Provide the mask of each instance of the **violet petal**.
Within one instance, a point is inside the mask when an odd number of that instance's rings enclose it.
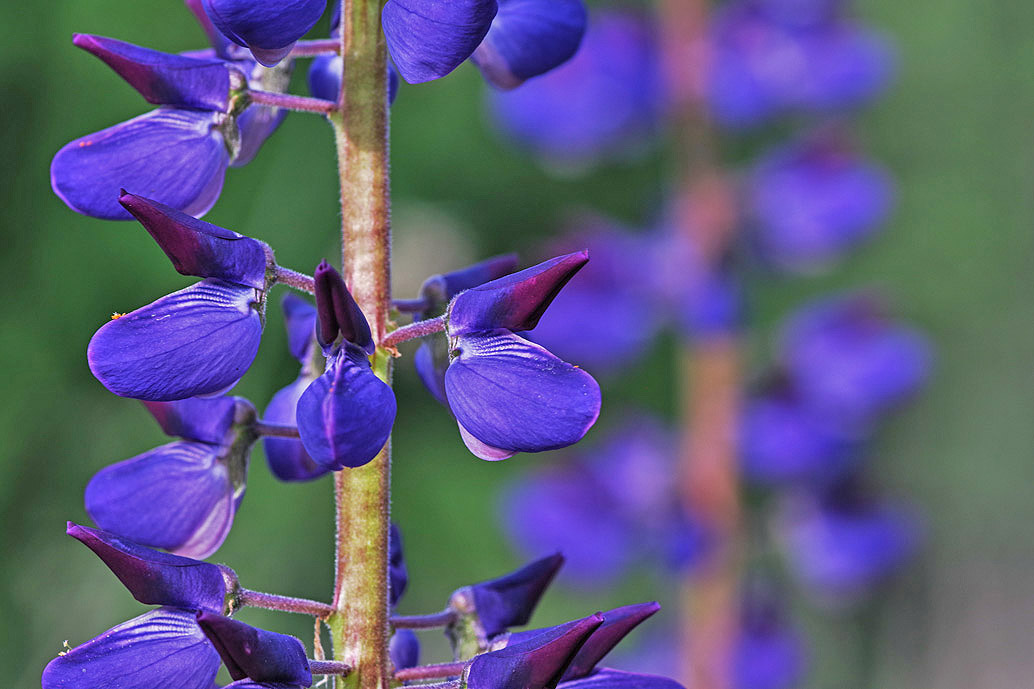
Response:
[[[55,154],[51,167],[52,190],[72,209],[83,214],[104,219],[130,220],[131,215],[117,203],[120,189],[130,183],[135,191],[194,216],[204,215],[219,197],[230,156],[218,125],[222,115],[217,113],[169,108],[160,108],[135,118],[70,142]]]
[[[52,660],[43,671],[42,689],[108,689],[116,686],[122,689],[150,689],[175,686],[179,689],[211,689],[219,667],[219,656],[196,624],[195,613],[171,608],[159,608],[117,626]]]
[[[504,329],[485,333],[474,333],[460,338],[454,351],[455,358],[446,372],[445,383],[450,408],[460,424],[469,434],[482,443],[509,452],[537,452],[565,447],[579,441],[595,422],[600,411],[601,397],[599,384],[582,369],[562,361],[543,348]]]
[[[217,445],[223,444],[239,413],[244,416],[249,410],[253,415],[254,409],[245,398],[222,396],[211,398],[190,398],[169,402],[144,402],[145,406],[166,434],[194,441]]]
[[[174,442],[107,467],[96,474],[88,484],[85,493],[86,511],[101,528],[143,545],[162,548],[187,557],[204,558],[215,552],[228,535],[239,500],[244,490],[243,485],[235,490],[226,464],[219,461],[219,448],[201,443]]]
[[[607,668],[603,668],[587,676],[562,682],[559,686],[563,689],[685,689],[677,682],[669,678],[653,675],[628,672]]]
[[[287,334],[288,344],[288,349],[292,356],[304,365],[309,356],[314,340],[317,313],[315,307],[307,300],[295,294],[289,294],[284,296],[281,302]]]
[[[398,629],[393,634],[389,642],[389,654],[395,670],[418,666],[419,662],[420,647],[419,640],[415,632],[410,629]]]
[[[448,312],[449,335],[454,336],[470,331],[503,328],[515,331],[532,330],[545,310],[563,287],[589,260],[588,252],[581,251],[554,258],[527,269],[489,282],[460,293],[451,303]]]
[[[499,0],[499,10],[486,37],[470,58],[481,70],[487,81],[500,88],[507,89],[515,88],[528,79],[542,74],[557,67],[572,57],[578,49],[587,25],[587,12],[582,0]]]
[[[505,576],[475,584],[470,587],[476,613],[486,636],[491,638],[513,626],[519,626],[527,623],[540,599],[564,562],[564,557],[557,553],[532,562]]]
[[[262,333],[262,319],[256,307],[256,290],[214,280],[205,280],[108,322],[91,339],[87,353],[91,371],[112,392],[121,396],[154,401],[168,401],[218,392],[237,381],[250,366],[257,352]]]
[[[296,41],[304,36],[318,21],[326,9],[326,0],[294,0],[287,2],[276,0],[203,0],[204,9],[216,27],[226,36],[241,46],[248,47],[258,62],[268,67],[274,66],[288,54]]]
[[[565,672],[563,679],[575,679],[590,674],[601,660],[629,633],[642,622],[654,614],[661,608],[657,602],[650,602],[619,607],[603,613],[604,623],[594,631],[578,652]]]
[[[118,202],[143,225],[171,260],[176,270],[181,274],[207,278],[214,278],[262,290],[266,285],[266,274],[271,255],[266,244],[238,233],[195,218],[162,203],[123,191]]]
[[[313,382],[302,395],[297,406],[298,429],[303,443],[309,455],[317,464],[336,470],[364,465],[375,458],[389,438],[396,414],[396,402],[392,390],[372,372],[367,356],[355,346],[347,345],[328,359],[327,371]]]
[[[410,84],[422,83],[443,77],[451,72],[470,56],[486,36],[498,9],[496,0],[451,0],[447,3],[436,0],[387,0],[382,11],[382,23],[390,54],[402,78]]]
[[[503,277],[515,271],[518,264],[517,255],[510,253],[496,256],[452,272],[431,276],[421,285],[420,298],[427,304],[427,308],[415,316],[415,320],[424,320],[441,315],[454,297],[464,291]]]
[[[309,481],[326,474],[331,468],[319,465],[312,460],[300,439],[266,436],[262,440],[268,465],[272,473],[281,481]],[[273,396],[263,415],[264,422],[296,427],[296,412],[298,401],[315,378],[303,374],[291,384],[280,390]]]
[[[250,679],[260,683],[280,683],[308,687],[313,683],[305,648],[296,637],[259,629],[217,614],[202,612],[197,615],[197,623],[216,649],[234,680]]]
[[[230,77],[231,65],[221,60],[208,60],[160,52],[110,38],[86,34],[74,34],[73,44],[98,57],[121,76],[149,102],[158,105],[174,105],[188,108],[225,112],[229,109]]]
[[[137,601],[150,605],[164,605],[193,610],[207,610],[213,612],[222,612],[227,591],[222,571],[217,565],[153,550],[124,539],[115,534],[68,522],[66,533],[80,541],[98,555],[126,587]]]

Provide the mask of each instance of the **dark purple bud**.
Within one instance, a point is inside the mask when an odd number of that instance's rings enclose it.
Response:
[[[498,88],[514,89],[528,79],[546,73],[570,59],[578,50],[587,25],[587,12],[582,0],[499,0],[499,10],[486,37],[470,58],[480,68],[486,80]]]
[[[512,91],[488,93],[491,108],[503,131],[544,158],[570,163],[584,163],[600,156],[624,153],[652,137],[660,125],[665,100],[658,40],[648,22],[636,14],[621,12],[600,12],[593,17],[578,52],[568,62]]]
[[[755,223],[754,239],[762,258],[775,266],[786,270],[812,272],[821,269],[873,235],[888,216],[892,203],[892,185],[884,170],[857,156],[833,138],[821,135],[767,154],[754,169],[750,182],[750,202]]]
[[[324,475],[330,471],[330,467],[322,466],[312,460],[300,439],[265,436],[262,440],[268,465],[272,473],[281,481],[309,481]],[[297,426],[297,411],[298,401],[317,376],[303,372],[295,381],[275,394],[263,414],[263,420],[269,423],[291,426]]]
[[[554,689],[564,672],[583,644],[604,621],[598,613],[591,616],[555,627],[520,643],[509,645],[502,649],[476,656],[468,668],[466,675],[466,686],[470,689]]]
[[[527,269],[489,282],[462,292],[452,301],[448,310],[449,336],[454,337],[471,331],[484,331],[502,328],[514,331],[523,331],[533,329],[546,309],[563,287],[589,260],[588,251],[581,251],[558,257]]]
[[[245,398],[221,396],[209,398],[191,398],[170,402],[144,402],[145,406],[166,434],[188,440],[218,445],[223,444],[227,439],[227,434],[235,423],[244,423],[255,419],[255,409]]]
[[[312,685],[312,676],[304,646],[297,638],[256,628],[220,615],[202,612],[197,615],[197,623],[216,649],[234,680],[250,679],[260,683],[280,683],[308,687]]]
[[[328,347],[341,335],[346,341],[356,346],[367,354],[373,354],[375,347],[369,325],[361,309],[355,301],[337,270],[324,260],[317,266],[314,277],[317,315],[316,334],[321,346]]]
[[[301,439],[308,454],[319,465],[333,470],[361,466],[374,459],[386,443],[395,419],[396,401],[392,390],[372,372],[368,356],[357,347],[347,343],[327,359],[327,371],[314,381],[303,393],[297,405],[297,421]]]
[[[453,600],[458,607],[464,607],[462,598],[471,601],[486,638],[491,638],[511,627],[526,624],[545,591],[563,564],[565,557],[557,553],[532,562],[510,574],[463,588],[453,594]]]
[[[215,552],[228,535],[237,508],[245,490],[244,480],[247,458],[246,449],[224,458],[225,450],[217,446],[193,442],[177,442],[168,444],[101,470],[90,480],[85,492],[85,506],[92,519],[103,529],[143,545],[162,548],[187,557],[204,558]]]
[[[419,664],[420,645],[416,633],[410,629],[398,629],[393,634],[389,643],[389,654],[395,670],[414,667]]]
[[[160,52],[109,38],[85,34],[74,34],[73,44],[98,57],[121,76],[149,102],[158,105],[171,105],[195,109],[228,112],[231,86],[231,65],[221,60],[196,58]],[[243,75],[238,75],[242,86],[244,79]]]
[[[397,524],[391,523],[389,533],[389,602],[391,607],[395,607],[407,588],[408,580],[408,573],[404,557],[401,534]]]
[[[157,300],[133,312],[115,317],[99,329],[90,342],[87,353],[91,371],[104,386],[117,395],[152,401],[167,401],[217,393],[233,385],[250,366],[257,352],[261,337],[263,322],[256,290],[208,279]]]
[[[249,48],[257,61],[270,68],[288,55],[295,42],[307,33],[319,20],[326,8],[326,0],[302,0],[286,3],[275,0],[203,0],[204,9],[216,27],[227,37],[239,45]]]
[[[132,217],[118,202],[120,189],[128,183],[162,203],[194,216],[201,216],[211,208],[219,196],[230,155],[222,130],[224,115],[219,113],[171,108],[160,108],[130,120],[70,142],[55,155],[51,167],[52,190],[75,212],[103,219],[126,220]]]
[[[219,657],[198,626],[193,612],[169,608],[159,608],[115,627],[95,638],[55,658],[45,668],[42,678],[42,689],[153,689],[157,687],[176,687],[180,689],[212,689],[219,667]]]
[[[653,675],[634,673],[607,668],[603,668],[598,671],[578,679],[565,681],[559,686],[565,689],[684,689],[679,683],[669,678]],[[744,685],[736,685],[737,689],[755,689]]]
[[[143,225],[167,255],[179,273],[206,278],[215,278],[261,290],[266,287],[266,274],[273,255],[265,243],[195,218],[166,205],[122,190],[118,202]]]
[[[931,353],[926,339],[912,328],[893,322],[886,314],[886,306],[872,293],[852,293],[819,300],[798,310],[784,327],[780,349],[787,375],[802,401],[823,418],[847,431],[863,429],[873,422],[878,414],[888,411],[914,394],[926,382],[931,364]]]
[[[343,67],[343,61],[340,55],[321,55],[313,60],[308,73],[308,82],[310,94],[314,97],[337,102],[340,96]],[[399,78],[398,73],[390,61],[387,66],[388,90],[388,101],[389,105],[393,104],[397,96],[399,85]]]
[[[286,294],[281,301],[287,334],[288,348],[291,355],[304,365],[309,357],[314,338],[317,318],[317,312],[314,306],[305,299],[295,294]]]
[[[387,0],[382,11],[382,23],[390,55],[403,79],[412,85],[444,77],[455,69],[472,54],[487,34],[498,9],[497,0],[451,0],[445,3],[434,0]]]
[[[426,302],[427,308],[416,316],[417,320],[429,319],[442,314],[452,299],[461,292],[501,278],[515,271],[518,264],[517,254],[506,254],[496,256],[458,270],[429,277],[422,285],[420,291],[420,298]]]
[[[539,452],[568,446],[580,440],[595,422],[600,412],[601,396],[599,385],[587,372],[556,357],[546,350],[506,330],[465,334],[453,340],[452,360],[444,378],[449,407],[459,423],[465,443],[474,454],[486,460],[502,459],[518,452]],[[460,294],[454,305],[471,292]]]
[[[628,634],[642,622],[654,614],[661,608],[657,602],[650,602],[619,607],[603,613],[604,623],[597,628],[585,642],[568,667],[563,676],[564,680],[576,679],[590,674],[601,660]]]
[[[227,580],[219,566],[146,548],[108,532],[67,522],[66,533],[80,541],[98,555],[126,587],[137,601],[150,605],[164,605],[191,610],[205,610],[218,613],[223,612],[227,591]]]

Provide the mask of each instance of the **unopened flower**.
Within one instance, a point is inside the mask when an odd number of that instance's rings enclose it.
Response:
[[[238,45],[248,48],[258,62],[268,67],[275,65],[288,55],[295,42],[315,25],[326,9],[327,0],[303,0],[287,3],[276,0],[203,0],[204,10],[221,33]]]
[[[208,612],[202,612],[197,615],[197,623],[215,648],[225,664],[230,675],[235,680],[250,679],[254,682],[309,687],[312,683],[312,674],[303,644],[295,637],[259,629],[226,617]]]

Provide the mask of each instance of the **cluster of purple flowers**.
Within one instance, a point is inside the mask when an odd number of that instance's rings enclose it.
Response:
[[[548,307],[589,258],[585,250],[569,252],[519,272],[514,257],[497,258],[428,280],[417,299],[396,301],[396,313],[416,313],[413,324],[386,334],[375,333],[340,273],[324,260],[311,277],[280,266],[266,243],[198,219],[219,197],[226,168],[248,163],[291,108],[329,114],[339,108],[343,79],[340,40],[302,42],[326,11],[326,0],[186,0],[213,47],[176,56],[97,36],[77,35],[73,43],[102,59],[158,109],[73,142],[60,149],[52,163],[52,188],[73,210],[99,218],[139,220],[180,272],[201,280],[126,314],[115,314],[90,340],[87,361],[96,378],[115,395],[141,400],[165,432],[177,440],[101,470],[86,487],[86,509],[100,529],[69,524],[67,532],[93,550],[141,603],[160,606],[56,657],[43,672],[43,689],[172,686],[212,689],[221,662],[239,689],[312,686],[314,674],[348,674],[342,661],[311,659],[299,639],[249,626],[231,617],[240,607],[253,606],[310,614],[325,621],[341,611],[327,604],[246,590],[229,567],[203,562],[223,544],[245,492],[251,448],[262,439],[271,471],[284,481],[303,481],[369,464],[383,449],[397,420],[395,395],[375,363],[397,353],[393,345],[417,337],[425,338],[415,363],[425,383],[454,416],[463,442],[478,457],[490,460],[566,447],[579,441],[599,417],[600,388],[592,376],[529,339]],[[655,602],[623,607],[551,628],[519,632],[564,559],[556,554],[508,575],[455,591],[445,613],[417,618],[394,617],[389,653],[396,682],[444,677],[477,689],[679,689],[673,680],[598,667],[601,660],[628,632],[659,609]],[[508,90],[565,62],[577,51],[588,19],[581,0],[386,0],[380,16],[391,62],[386,69],[413,84],[443,77],[469,58],[493,86]],[[301,364],[297,379],[274,395],[261,418],[251,401],[227,395],[251,366],[261,343],[270,291],[279,283],[313,294],[315,304],[292,294],[282,300],[290,354]],[[455,650],[454,664],[416,667],[420,646],[412,627],[444,626]],[[390,608],[397,604],[408,580],[398,531],[392,526],[387,577]],[[309,73],[313,100],[285,93],[298,56],[318,56]],[[334,38],[343,30],[340,4],[330,22]],[[393,99],[398,78],[389,77],[386,98]]]

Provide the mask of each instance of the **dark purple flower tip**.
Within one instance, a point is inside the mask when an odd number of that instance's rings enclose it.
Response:
[[[304,365],[308,359],[314,338],[317,318],[317,310],[309,301],[295,294],[286,294],[281,301],[281,305],[284,316],[289,351],[292,356]]]
[[[340,55],[321,55],[313,60],[308,73],[308,82],[310,94],[314,97],[336,102],[340,95],[343,70],[343,61]],[[388,62],[387,67],[388,89],[388,105],[394,104],[399,88],[399,77],[395,67]]]
[[[602,616],[595,614],[585,618],[554,627],[519,643],[508,645],[503,649],[476,656],[466,670],[466,686],[470,689],[545,689],[555,687],[566,669],[583,644],[604,621]]]
[[[158,105],[173,105],[188,108],[226,112],[229,108],[229,98],[231,86],[230,74],[231,66],[222,60],[196,58],[160,52],[109,38],[85,34],[74,34],[72,43],[99,58],[121,76],[149,102]]]
[[[745,476],[755,482],[781,484],[804,481],[824,481],[841,475],[855,465],[858,458],[857,443],[850,437],[832,426],[792,395],[774,391],[749,399],[741,413],[739,433],[741,465]]]
[[[266,275],[272,261],[272,253],[265,243],[195,218],[159,202],[121,190],[118,202],[144,226],[170,259],[178,273],[206,278],[215,278],[261,290],[266,287]]]
[[[295,43],[317,23],[326,8],[326,0],[302,0],[286,3],[275,0],[203,0],[204,9],[216,27],[227,37],[239,45],[249,48],[256,60],[265,66],[272,67],[286,57]]]
[[[399,629],[394,632],[389,642],[389,655],[395,670],[413,667],[419,665],[420,646],[418,636],[410,629]]]
[[[133,312],[116,317],[100,328],[90,341],[87,354],[91,371],[106,388],[117,395],[151,401],[166,401],[216,393],[234,384],[250,366],[258,350],[263,326],[262,305],[254,289],[208,279],[157,300]]]
[[[85,508],[98,527],[143,545],[162,548],[187,557],[204,558],[215,552],[228,535],[238,505],[244,493],[243,475],[247,456],[223,459],[224,450],[217,446],[193,442],[175,442],[104,468],[92,478],[85,491]]]
[[[227,434],[235,424],[249,423],[255,419],[255,409],[245,398],[221,396],[209,398],[191,398],[170,402],[144,402],[145,406],[166,434],[184,439],[216,445],[221,445],[228,441]]]
[[[830,297],[807,305],[794,314],[784,328],[780,347],[782,360],[789,378],[803,401],[819,415],[849,430],[868,426],[878,414],[888,411],[914,394],[928,379],[932,357],[928,342],[920,333],[889,318],[880,299],[873,294],[860,292]]]
[[[216,28],[205,11],[203,5],[203,0],[184,0],[184,3],[194,16],[205,33],[213,49],[214,55],[222,59],[230,59],[229,48],[232,42]]]
[[[584,35],[588,19],[587,12],[582,0],[499,0],[499,10],[486,37],[470,58],[480,68],[485,79],[498,88],[514,89],[528,79],[546,73],[567,61],[576,53]]]
[[[146,548],[108,532],[67,522],[66,533],[80,541],[98,555],[126,587],[137,601],[151,605],[164,605],[192,610],[206,610],[219,613],[223,612],[227,591],[227,582],[219,566]]]
[[[595,669],[597,664],[626,636],[642,622],[654,614],[661,608],[656,601],[619,607],[603,613],[604,622],[591,635],[585,642],[569,665],[563,676],[564,681],[589,675]]]
[[[396,401],[392,390],[373,373],[368,359],[364,352],[354,345],[346,344],[328,358],[327,370],[308,387],[299,399],[296,412],[299,432],[306,451],[317,464],[336,470],[364,465],[375,458],[389,438],[396,414]]]
[[[513,331],[524,331],[533,329],[546,309],[564,286],[589,260],[588,251],[580,251],[557,257],[527,269],[483,284],[460,293],[452,301],[448,310],[448,332],[451,338],[473,331],[485,331],[503,328]]]
[[[564,689],[684,689],[681,684],[669,678],[653,675],[628,672],[607,668],[603,668],[587,676],[563,682],[560,686]],[[737,685],[737,689],[752,689],[754,688]]]
[[[506,133],[535,152],[552,160],[583,163],[604,155],[626,152],[650,137],[658,128],[662,117],[664,102],[662,67],[657,39],[650,24],[635,13],[607,12],[593,16],[580,48],[574,57],[560,67],[509,92],[492,91],[489,95],[491,109]]]
[[[404,558],[401,534],[397,524],[391,523],[389,531],[389,603],[393,607],[398,603],[407,588],[408,582],[408,572]]]
[[[159,608],[117,626],[52,660],[45,668],[42,678],[42,689],[108,689],[116,686],[122,689],[150,689],[173,686],[183,689],[212,689],[219,666],[219,657],[196,623],[194,612],[168,608]]]
[[[472,54],[485,37],[498,10],[497,0],[451,0],[447,3],[436,0],[387,0],[382,11],[382,23],[390,55],[403,79],[412,85],[444,77],[455,69]]]
[[[53,191],[73,210],[82,214],[103,219],[124,220],[132,217],[118,202],[120,189],[129,181],[138,190],[160,202],[194,216],[201,216],[212,207],[219,195],[230,156],[220,127],[224,116],[220,113],[169,108],[160,108],[135,118],[70,142],[55,155],[50,169]]]
[[[426,302],[427,308],[415,316],[418,321],[441,315],[454,297],[464,291],[503,277],[515,271],[518,264],[517,255],[512,253],[492,257],[483,261],[452,272],[431,276],[422,284],[419,297]]]
[[[265,436],[262,440],[268,465],[274,476],[283,481],[309,481],[320,477],[331,471],[330,467],[320,465],[312,460],[300,439]],[[270,423],[292,426],[297,426],[296,412],[299,399],[316,378],[303,372],[294,382],[277,392],[272,398],[263,415],[263,420]]]
[[[485,636],[490,638],[504,632],[507,628],[526,624],[542,596],[564,562],[563,554],[557,553],[532,562],[513,572],[498,578],[478,583],[462,589],[453,594],[455,605],[462,608],[465,600],[471,601]]]
[[[556,357],[543,348],[523,339],[506,329],[465,335],[453,341],[452,361],[445,374],[445,387],[450,408],[461,428],[465,441],[473,453],[484,459],[499,459],[517,452],[537,452],[569,446],[582,438],[598,418],[601,402],[600,386],[587,372]]]
[[[315,270],[315,291],[317,315],[316,331],[318,340],[322,346],[329,347],[341,334],[342,338],[367,354],[373,354],[375,347],[369,325],[361,309],[355,301],[337,270],[323,260]]]
[[[820,269],[871,236],[887,218],[892,204],[892,185],[886,173],[880,168],[856,156],[839,143],[822,136],[769,154],[755,167],[750,185],[752,213],[755,219],[755,241],[762,258],[779,268],[801,271]]]
[[[197,616],[197,623],[219,654],[233,680],[241,680],[247,678],[260,683],[280,683],[308,687],[312,685],[312,676],[304,646],[297,638],[256,628],[220,615],[201,611]]]

